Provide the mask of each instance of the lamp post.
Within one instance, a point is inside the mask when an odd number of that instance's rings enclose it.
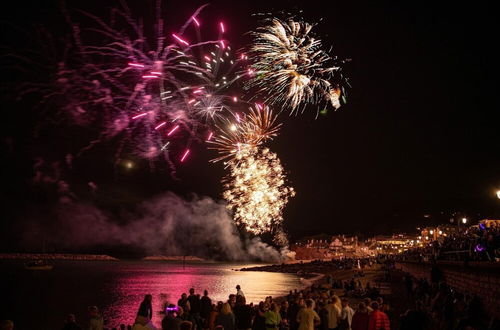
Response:
[[[460,233],[460,223],[462,223],[465,227],[465,225],[467,222],[467,218],[463,217],[463,218],[457,221],[459,231]]]
[[[497,198],[500,199],[500,190],[497,190],[496,193]]]

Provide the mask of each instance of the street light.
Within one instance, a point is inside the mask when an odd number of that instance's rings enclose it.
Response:
[[[496,195],[498,198],[499,200],[500,198],[500,190],[497,190]]]
[[[465,224],[467,223],[467,219],[466,218],[462,218],[462,223]]]

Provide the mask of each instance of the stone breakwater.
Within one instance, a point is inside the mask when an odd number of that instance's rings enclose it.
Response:
[[[269,272],[288,273],[298,275],[304,278],[309,278],[316,277],[318,273],[324,273],[321,271],[317,269],[319,268],[306,267],[307,264],[282,264],[278,265],[270,265],[251,267],[238,269],[241,271],[264,271]]]
[[[53,254],[31,253],[0,253],[0,260],[36,260],[40,259],[53,260],[64,260],[87,261],[118,261],[119,259],[106,255],[79,254]]]
[[[142,260],[149,261],[201,261],[205,261],[204,259],[194,256],[169,256],[159,255],[155,255],[153,256],[149,256],[142,259]]]

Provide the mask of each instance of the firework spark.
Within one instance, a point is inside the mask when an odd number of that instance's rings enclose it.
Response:
[[[246,147],[238,152],[235,157],[228,162],[230,173],[225,180],[225,190],[223,195],[228,203],[228,209],[232,209],[235,222],[249,232],[256,234],[261,234],[280,227],[283,221],[282,212],[287,203],[289,198],[295,195],[294,188],[286,186],[284,171],[280,161],[275,153],[266,148],[252,147]]]
[[[213,162],[235,157],[240,150],[255,147],[257,147],[276,136],[282,123],[277,123],[277,117],[267,105],[261,111],[257,108],[249,108],[249,112],[243,120],[238,114],[234,114],[234,120],[226,118],[220,124],[216,125],[219,132],[217,136],[212,139],[210,149],[216,149],[220,156],[214,159]]]
[[[247,85],[247,89],[253,89],[257,95],[262,94],[270,104],[280,104],[283,109],[289,108],[292,113],[298,111],[302,106],[302,111],[306,104],[315,104],[328,103],[335,109],[340,107],[340,96],[345,96],[343,85],[348,83],[342,74],[340,64],[345,61],[338,61],[321,48],[321,40],[315,38],[311,32],[313,25],[302,21],[297,21],[290,19],[283,21],[277,18],[267,20],[265,25],[253,32],[254,42],[249,51],[249,57],[253,61],[252,68],[248,70],[248,74],[251,78]]]
[[[277,118],[269,107],[265,106],[261,111],[257,108],[250,108],[248,114],[243,118],[235,114],[233,121],[226,119],[222,125],[218,125],[219,132],[209,143],[217,150],[220,156],[212,161],[226,160],[225,164],[231,172],[223,181],[225,186],[224,197],[228,204],[228,208],[233,211],[235,222],[246,230],[254,234],[259,234],[272,231],[281,226],[282,220],[282,211],[288,201],[295,193],[292,187],[287,186],[282,165],[276,154],[266,148],[262,148],[262,144],[276,136],[281,124],[277,122]]]

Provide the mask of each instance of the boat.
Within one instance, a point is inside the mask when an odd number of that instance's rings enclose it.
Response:
[[[45,236],[43,236],[42,243],[42,249],[43,253],[41,256],[43,257],[40,259],[30,260],[25,262],[24,267],[27,270],[41,270],[39,271],[46,270],[51,270],[53,269],[53,265],[48,262],[45,247]]]
[[[45,259],[40,259],[38,260],[33,260],[29,261],[24,264],[24,268],[27,270],[51,270],[53,269],[53,265],[49,264]]]

